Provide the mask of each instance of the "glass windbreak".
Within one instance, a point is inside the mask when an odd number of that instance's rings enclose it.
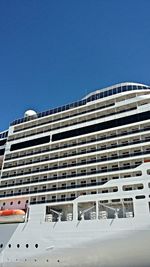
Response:
[[[70,104],[64,105],[64,106],[53,109],[39,113],[36,116],[36,118],[38,118],[46,116],[53,114],[54,114],[67,110],[80,106],[84,105],[88,102],[90,102],[98,99],[107,97],[113,95],[123,92],[127,91],[136,90],[146,89],[150,89],[150,87],[146,86],[132,85],[127,85],[129,86],[124,85],[124,86],[121,87],[121,86],[114,88],[110,90],[107,89],[100,93],[97,93],[92,95],[87,98]],[[34,119],[35,119],[35,115],[33,116],[24,118],[13,121],[11,124],[12,125],[20,124],[20,123]]]

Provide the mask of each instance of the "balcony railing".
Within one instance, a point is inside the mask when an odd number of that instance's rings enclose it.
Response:
[[[32,133],[23,134],[20,136],[13,137],[13,135],[8,138],[9,141],[16,140],[23,138],[24,138],[35,135],[48,132],[51,131],[52,131],[64,128],[75,125],[77,125],[81,124],[85,122],[89,122],[93,120],[101,119],[102,118],[106,118],[110,116],[119,114],[123,113],[137,109],[137,107],[136,107],[116,112],[112,112],[112,113],[95,117],[90,119],[86,119],[82,121],[78,122],[71,123],[66,125],[62,125],[55,127],[50,128],[37,131],[37,129],[34,133],[30,132]]]
[[[29,165],[31,165],[35,163],[38,163],[45,162],[57,159],[65,158],[69,159],[67,158],[71,157],[85,154],[86,155],[90,153],[96,152],[98,151],[102,151],[105,149],[100,148],[96,148],[85,152],[76,152],[72,154],[68,155],[57,156],[46,159],[43,159],[35,160],[29,163],[30,162],[26,162],[22,164],[20,164],[9,166],[5,166],[4,165],[3,170],[9,168],[9,169],[11,168]],[[131,142],[123,144],[116,144],[109,146],[107,146],[107,150],[109,149],[122,147],[123,146],[129,146],[145,142],[150,142],[150,137],[149,140],[143,140]],[[99,161],[105,161],[109,160],[122,158],[125,157],[129,157],[138,153],[131,153],[127,155],[122,155],[114,157],[108,157],[105,159],[104,160],[102,159]],[[90,163],[88,162],[88,160],[86,164]],[[148,152],[149,154],[150,152],[150,151]]]
[[[63,179],[67,179],[71,178],[82,177],[80,178],[87,176],[105,173],[114,172],[112,173],[125,170],[130,170],[135,168],[139,166],[139,164],[135,164],[133,165],[120,167],[116,167],[102,170],[94,170],[90,172],[78,173],[74,174],[62,175],[55,177],[40,178],[37,180],[22,182],[24,181],[17,183],[5,185],[0,185],[0,188],[4,188],[11,187],[18,185],[23,185],[42,182],[53,181],[57,181]]]
[[[55,148],[44,149],[40,151],[34,151],[26,153],[28,154],[14,156],[12,155],[10,156],[6,155],[5,160],[5,161],[13,159],[23,158],[24,157],[31,156],[43,153],[55,151],[60,150],[65,148],[69,148],[82,145],[91,143],[99,141],[108,140],[112,141],[110,140],[118,137],[131,135],[135,133],[141,133],[145,131],[149,131],[150,129],[150,127],[148,127],[144,129],[134,130],[130,131],[130,132],[118,134],[114,134],[113,136],[98,138],[93,139],[95,140],[83,141],[78,143],[72,144],[68,144],[66,143],[62,146]],[[134,144],[142,142],[149,142],[150,140],[145,140],[141,141],[133,142]],[[119,146],[123,146],[128,145],[130,144],[123,144]],[[100,150],[105,150],[109,148],[103,148]],[[112,148],[111,146],[110,148]]]
[[[64,169],[72,167],[83,166],[88,167],[85,165],[98,163],[105,162],[118,159],[128,158],[132,157],[145,155],[150,154],[150,150],[148,151],[133,153],[132,153],[121,155],[117,155],[112,157],[108,157],[103,159],[95,159],[87,161],[76,163],[64,165],[54,166],[47,168],[33,170],[27,171],[22,172],[24,173],[9,174],[8,176],[4,174],[0,177],[3,179],[3,178],[7,178],[27,175],[28,174],[32,174],[36,173],[36,174],[55,170]]]
[[[90,109],[77,113],[72,115],[68,115],[63,117],[61,117],[57,119],[49,120],[45,122],[38,123],[37,125],[33,125],[26,127],[25,127],[22,129],[16,129],[15,128],[14,133],[22,131],[29,129],[33,129],[32,128],[44,125],[48,123],[52,123],[64,120],[65,119],[71,118],[81,115],[86,114],[93,111],[96,111],[110,107],[115,105],[115,103],[114,103],[100,107]]]
[[[83,191],[83,187],[85,189],[89,187],[94,187],[100,185],[102,185],[106,183],[106,181],[102,181],[102,182],[89,183],[85,184],[72,185],[63,187],[64,186],[60,187],[45,189],[43,189],[31,190],[23,192],[10,193],[6,194],[2,194],[1,193],[0,198],[14,196],[23,195],[34,194],[50,192],[60,191],[70,189],[77,189],[81,188]]]

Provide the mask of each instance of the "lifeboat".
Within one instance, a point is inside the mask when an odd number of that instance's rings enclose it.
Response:
[[[14,209],[10,210],[6,209],[8,210],[1,210],[0,213],[0,223],[13,223],[24,222],[25,220],[25,212],[22,210],[16,209],[15,211]]]

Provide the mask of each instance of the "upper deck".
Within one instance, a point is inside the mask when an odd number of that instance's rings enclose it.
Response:
[[[126,82],[125,83],[121,83],[111,86],[107,87],[103,89],[99,89],[89,94],[81,100],[75,102],[59,107],[42,112],[36,114],[36,118],[39,118],[54,114],[71,109],[77,107],[85,105],[89,102],[94,101],[98,99],[100,99],[113,95],[123,92],[135,90],[150,90],[150,86],[138,83]],[[11,126],[26,122],[27,121],[35,119],[35,115],[32,116],[18,119],[14,121],[10,124]]]

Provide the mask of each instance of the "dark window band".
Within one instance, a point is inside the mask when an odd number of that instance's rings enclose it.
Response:
[[[46,137],[37,138],[32,140],[27,141],[18,143],[11,145],[11,149],[10,150],[12,151],[20,149],[29,147],[34,146],[40,145],[46,143],[50,142],[50,136],[46,136]]]
[[[4,149],[0,149],[0,156],[4,155],[4,151],[6,151]]]
[[[120,118],[113,120],[92,125],[68,131],[55,134],[52,137],[52,141],[56,141],[82,135],[98,131],[112,128],[129,124],[133,123],[150,119],[150,111],[145,112],[141,113],[140,113],[122,118]]]
[[[8,139],[3,139],[5,140],[0,140],[0,146],[5,145],[5,144],[7,140]]]

